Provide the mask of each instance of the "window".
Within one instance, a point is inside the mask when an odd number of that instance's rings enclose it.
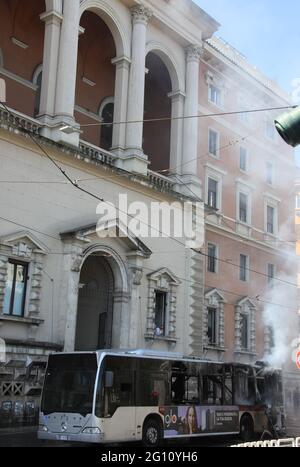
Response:
[[[215,273],[217,272],[217,249],[216,245],[212,244],[208,244],[208,272]]]
[[[269,288],[272,288],[274,286],[275,270],[275,265],[269,263],[267,267],[268,285]]]
[[[167,340],[176,342],[176,329],[177,307],[177,289],[181,283],[173,273],[167,268],[162,268],[147,275],[148,279],[148,301],[145,338],[153,341],[154,336],[157,336]]]
[[[238,115],[238,117],[241,123],[242,123],[245,125],[249,125],[250,123],[250,113],[247,112],[251,107],[243,97],[241,96],[239,99],[239,108],[240,112]]]
[[[19,316],[20,317],[24,315],[26,292],[28,277],[28,263],[15,262],[10,260],[8,264],[8,271],[6,283],[5,288],[4,303],[3,308],[3,313],[7,315]]]
[[[243,147],[241,147],[240,150],[240,170],[244,171],[245,173],[247,170],[247,149]]]
[[[276,233],[275,232],[275,208],[271,206],[267,206],[267,233],[272,234]]]
[[[239,221],[247,223],[248,221],[248,195],[244,193],[240,192],[239,195]]]
[[[167,297],[167,292],[157,291],[155,291],[155,334],[156,336],[165,335],[166,329],[165,330],[166,320]]]
[[[266,176],[266,181],[269,185],[273,185],[274,181],[274,166],[271,162],[267,162],[267,168],[266,166],[267,171]]]
[[[209,153],[214,156],[217,157],[218,157],[218,143],[219,137],[217,132],[213,130],[210,129],[209,132]]]
[[[297,194],[296,197],[296,209],[300,210],[300,194]]]
[[[112,102],[107,102],[109,103],[105,104],[101,112],[101,117],[102,121],[101,132],[100,147],[106,150],[110,150],[112,146],[113,126],[112,121],[113,123],[114,111],[114,103]]]
[[[209,101],[219,106],[221,105],[221,93],[220,89],[213,85],[209,85],[208,91],[209,93],[208,95]]]
[[[208,310],[208,331],[207,329],[208,343],[210,345],[216,345],[217,341],[217,310],[218,309],[209,307]]]
[[[241,254],[240,257],[240,280],[245,282],[248,280],[249,262],[249,257],[245,255]]]
[[[241,317],[240,327],[241,339],[241,348],[244,350],[248,350],[249,346],[249,315],[247,314],[242,314]]]
[[[218,207],[218,182],[215,180],[211,178],[208,178],[208,206],[213,207],[211,208],[217,209]]]

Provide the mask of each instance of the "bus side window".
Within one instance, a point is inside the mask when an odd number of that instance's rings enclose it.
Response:
[[[225,372],[224,379],[224,403],[227,405],[232,405],[233,403],[233,384],[232,378],[233,380],[232,374],[233,373],[229,370]]]
[[[175,374],[173,375],[172,376],[172,383],[171,387],[172,391],[172,401],[176,404],[181,404],[184,402],[186,389],[185,384],[185,375],[183,374]]]

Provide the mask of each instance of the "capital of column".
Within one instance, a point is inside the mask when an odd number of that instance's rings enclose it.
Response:
[[[201,46],[197,45],[189,45],[186,49],[186,55],[187,61],[199,61],[203,53],[203,49]]]
[[[53,10],[54,11],[46,12],[42,13],[40,16],[40,20],[46,23],[47,24],[61,24],[62,20],[63,20],[63,16],[59,13]]]
[[[172,102],[181,101],[183,102],[186,96],[186,93],[185,93],[180,90],[176,90],[178,91],[173,91],[167,94],[167,95],[171,100]]]
[[[128,57],[124,56],[120,56],[122,57],[117,57],[112,59],[111,62],[114,66],[115,64],[117,69],[124,68],[129,69],[131,62],[131,61]]]
[[[148,8],[142,5],[138,5],[131,8],[131,12],[133,21],[134,24],[141,23],[145,25],[147,25],[153,14],[152,12],[153,11]]]

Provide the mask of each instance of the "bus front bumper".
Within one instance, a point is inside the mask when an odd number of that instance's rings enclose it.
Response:
[[[104,433],[89,434],[87,433],[69,434],[55,433],[48,431],[38,430],[37,437],[41,440],[60,441],[64,442],[89,443],[103,443],[104,439]]]

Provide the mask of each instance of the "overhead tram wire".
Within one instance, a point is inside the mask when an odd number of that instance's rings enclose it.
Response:
[[[293,109],[299,107],[296,105],[291,105],[287,106],[253,109],[225,112],[206,114],[199,114],[190,116],[172,117],[163,117],[147,119],[136,120],[126,121],[120,121],[102,122],[87,124],[80,125],[81,128],[84,128],[96,126],[105,126],[130,124],[147,123],[163,122],[170,121],[174,121],[190,119],[201,118],[205,118],[223,116],[228,116],[242,114],[258,113],[265,112],[281,110]]]
[[[68,181],[75,188],[81,191],[97,200],[106,204],[109,204],[104,199],[85,189],[79,186],[77,181],[73,181],[69,175],[66,172],[47,152],[43,147],[29,131],[20,124],[19,125],[20,127],[30,138],[40,149],[45,155],[49,159]],[[180,245],[185,247],[185,244],[174,237],[167,237],[174,241]],[[127,215],[133,219],[135,219],[133,216],[125,212],[116,207],[117,210],[122,213]],[[10,115],[12,114],[5,104],[5,103],[1,102],[1,104]],[[193,249],[194,252],[202,256],[206,256],[206,255],[197,250]],[[153,228],[150,224],[143,221],[139,221],[148,227]],[[166,234],[158,229],[154,228],[160,234],[165,236]],[[194,192],[189,187],[190,191],[198,198]],[[294,286],[296,285],[291,283],[289,284]],[[229,263],[224,260],[227,264],[231,264]],[[240,268],[237,264],[236,267]],[[56,239],[58,238],[52,237]]]
[[[60,239],[51,235],[34,228],[30,226],[25,225],[0,216],[0,219],[21,227],[25,228],[49,237],[60,241]],[[260,303],[264,303],[283,308],[290,309],[298,313],[298,308],[297,310],[293,307],[273,302],[267,301],[261,299],[259,294],[254,297],[249,296],[250,299],[258,301]],[[187,283],[193,284],[193,285],[197,284],[202,285],[202,282],[198,281],[194,279],[192,280],[185,277],[177,276],[177,278]],[[222,289],[218,287],[218,291],[219,290],[235,296],[241,297],[240,293],[234,292],[226,289]],[[64,256],[68,254],[63,252],[56,252],[50,251],[47,255],[55,255]],[[151,272],[155,272],[157,270],[144,266],[144,270],[145,269]],[[195,250],[194,251],[195,253],[199,253]],[[175,240],[172,237],[170,238]]]
[[[174,176],[180,184],[181,186],[185,186],[191,193],[197,201],[202,202],[202,201],[198,196],[191,188],[189,185],[178,178],[176,174]],[[296,287],[298,290],[298,284],[275,277],[272,279],[290,286]],[[224,263],[233,267],[235,267],[240,270],[240,265],[238,265],[230,261],[223,260],[220,258],[216,257],[215,260]],[[245,268],[246,271],[254,273],[260,275],[264,277],[269,278],[267,274],[254,270],[250,268]],[[212,257],[206,253],[200,252],[202,251],[196,251],[201,255],[205,257],[210,258]]]

